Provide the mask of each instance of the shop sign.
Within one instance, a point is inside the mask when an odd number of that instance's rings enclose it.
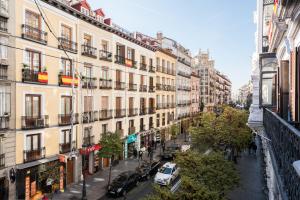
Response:
[[[128,144],[136,141],[137,139],[137,135],[135,134],[130,134],[132,135],[128,135],[127,140],[127,142]]]
[[[30,178],[28,175],[25,179],[25,200],[30,200]]]
[[[86,155],[97,150],[100,150],[102,147],[98,144],[94,144],[96,145],[93,145],[89,147],[88,146],[85,150],[81,149],[80,148],[80,153],[81,155],[85,154]]]

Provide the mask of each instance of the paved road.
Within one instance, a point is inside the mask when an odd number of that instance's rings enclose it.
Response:
[[[138,187],[136,187],[127,193],[126,198],[122,197],[117,198],[109,197],[106,195],[99,199],[100,200],[108,200],[112,199],[117,200],[124,200],[122,199],[131,200],[140,200],[142,199],[153,192],[153,179],[150,179],[150,180],[143,182],[140,183]]]

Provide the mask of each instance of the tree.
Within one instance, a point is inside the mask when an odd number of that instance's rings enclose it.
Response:
[[[173,124],[170,128],[171,138],[174,142],[175,144],[175,141],[179,132],[179,126],[177,124]]]
[[[98,155],[100,157],[104,158],[108,158],[111,160],[110,163],[110,169],[109,174],[108,185],[109,187],[111,177],[112,163],[112,159],[113,161],[115,157],[119,156],[122,151],[122,143],[120,135],[120,133],[113,133],[110,132],[103,134],[99,142],[102,148],[99,150]]]
[[[155,187],[156,194],[151,196],[146,199],[151,200],[157,200],[161,199],[174,200],[182,200],[180,199],[191,200],[195,199],[200,200],[222,200],[225,198],[225,194],[238,183],[239,179],[238,174],[232,163],[224,159],[221,153],[216,153],[216,152],[206,155],[201,154],[197,151],[187,151],[189,152],[179,153],[177,156],[175,161],[181,169],[181,178],[182,182],[179,188],[175,194],[170,192],[168,188]]]

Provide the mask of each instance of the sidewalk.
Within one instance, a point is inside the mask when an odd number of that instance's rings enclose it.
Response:
[[[261,153],[261,146],[260,142],[256,139],[257,149],[256,156],[254,155],[248,155],[247,151],[243,152],[240,159],[239,158],[238,163],[236,166],[240,174],[240,183],[239,187],[230,192],[228,196],[230,200],[265,200],[267,199],[263,191],[265,185],[263,177],[263,170],[264,170],[262,166],[263,159],[263,155]]]
[[[107,186],[109,174],[109,168],[106,168],[86,178],[86,183],[87,199],[90,200],[95,200],[100,198],[106,194],[107,190]],[[56,200],[65,200],[70,199],[74,200],[81,199],[82,195],[82,182],[69,186],[64,193],[62,193],[54,195],[53,199]],[[130,170],[135,170],[135,169],[139,164],[139,163],[137,159],[129,159],[127,160],[123,160],[119,162],[119,164],[112,168],[111,179],[112,180],[116,177],[121,173]],[[157,148],[154,152],[153,160],[161,159],[160,158],[160,146],[157,146]],[[147,153],[145,153],[144,152],[143,159],[149,161],[149,158],[147,157]]]

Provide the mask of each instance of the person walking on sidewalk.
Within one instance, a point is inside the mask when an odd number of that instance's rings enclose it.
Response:
[[[152,150],[152,149],[150,145],[147,147],[148,155],[149,158]]]
[[[141,149],[139,152],[139,160],[142,160],[143,158],[143,151]]]

